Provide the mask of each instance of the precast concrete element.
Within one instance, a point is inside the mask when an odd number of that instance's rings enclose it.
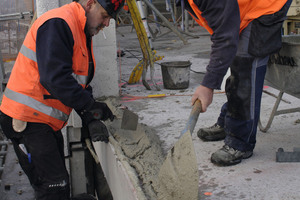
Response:
[[[106,96],[106,97],[111,96],[119,96],[118,80],[118,76],[117,57],[116,31],[115,20],[110,20],[110,25],[101,31],[97,35],[93,37],[93,48],[96,65],[96,69],[93,81],[90,83],[93,88],[93,94],[95,98]]]
[[[122,150],[118,146],[116,141],[112,138],[110,138],[110,143],[106,144],[101,142],[98,142],[93,144],[100,161],[102,168],[106,178],[109,185],[114,199],[131,200],[147,200],[142,189],[139,185],[134,171],[126,161],[122,154],[121,155]]]
[[[113,195],[114,199],[127,200],[135,200],[157,199],[158,183],[158,173],[164,159],[160,141],[152,129],[143,124],[138,124],[137,129],[135,130],[126,130],[121,128],[123,110],[116,107],[119,103],[113,99],[106,102],[116,117],[116,119],[112,122],[109,121],[105,123],[109,129],[111,136],[109,137],[110,142],[107,144],[100,142],[94,142],[93,145],[99,158],[102,168]]]
[[[57,8],[64,5],[72,2],[72,0],[50,0],[52,1],[46,0],[36,0],[36,7],[37,13],[37,17],[41,16],[42,14],[52,9]]]
[[[60,7],[60,1],[58,0],[49,1],[47,0],[37,0],[36,3],[37,17],[39,17],[44,13],[52,9]]]

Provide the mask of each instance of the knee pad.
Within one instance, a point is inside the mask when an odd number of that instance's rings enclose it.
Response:
[[[250,119],[250,108],[251,94],[252,84],[251,80],[252,74],[252,65],[254,58],[252,57],[244,57],[236,56],[231,66],[230,65],[231,71],[231,75],[226,81],[226,86],[225,88],[228,101],[228,113],[230,117],[242,120],[246,120]]]

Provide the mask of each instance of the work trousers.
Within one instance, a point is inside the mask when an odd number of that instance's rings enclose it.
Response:
[[[229,146],[241,151],[251,151],[255,148],[256,140],[257,126],[260,114],[261,99],[265,74],[269,57],[270,54],[280,50],[281,46],[281,32],[282,24],[284,20],[292,1],[293,0],[288,0],[281,10],[271,15],[265,15],[251,22],[240,34],[238,50],[235,59],[230,67],[231,75],[226,81],[225,92],[226,90],[227,101],[222,107],[220,115],[217,122],[220,126],[224,127],[226,133],[225,142]]]
[[[217,123],[224,128],[227,134],[225,141],[226,144],[235,149],[242,151],[250,151],[254,149],[256,141],[257,126],[260,113],[260,109],[263,86],[266,69],[269,56],[261,57],[255,57],[249,54],[248,51],[249,40],[251,31],[251,22],[240,34],[238,50],[235,59],[230,67],[231,75],[226,81],[225,92],[226,90],[227,102],[222,107]]]
[[[14,131],[12,127],[12,118],[0,112],[0,123],[3,131],[7,138],[9,138],[12,142],[20,164],[22,168],[28,177],[31,184],[35,192],[35,198],[38,200],[70,200],[70,195],[69,176],[65,166],[63,137],[61,131],[56,132],[48,125],[40,123],[27,123],[27,126],[25,130],[19,133]]]

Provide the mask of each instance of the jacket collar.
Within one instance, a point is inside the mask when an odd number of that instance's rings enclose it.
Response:
[[[87,20],[86,13],[84,9],[81,4],[77,3],[78,2],[74,2],[70,3],[71,8],[73,9],[79,21],[81,27],[83,31],[84,31]]]

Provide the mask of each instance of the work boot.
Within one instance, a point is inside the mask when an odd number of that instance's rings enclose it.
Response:
[[[253,151],[249,151],[243,152],[238,150],[232,149],[234,148],[227,146],[229,145],[224,145],[223,147],[211,155],[211,162],[217,165],[222,166],[226,166],[235,165],[241,162],[243,160],[241,159],[246,159],[252,156],[253,155]]]
[[[223,140],[226,136],[226,134],[224,128],[219,125],[217,123],[212,126],[207,128],[201,128],[197,133],[198,137],[204,141],[216,141]]]

